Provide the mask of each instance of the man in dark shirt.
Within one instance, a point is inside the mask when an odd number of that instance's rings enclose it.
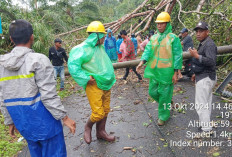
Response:
[[[57,79],[57,75],[58,73],[61,79],[60,84],[60,91],[64,90],[64,82],[65,78],[64,71],[64,65],[63,67],[64,60],[63,60],[64,58],[66,62],[68,62],[68,58],[66,54],[65,49],[64,50],[61,46],[63,45],[61,45],[62,41],[61,39],[55,39],[54,41],[55,45],[49,49],[49,58],[51,62],[52,60],[52,64],[54,67],[54,73],[55,79]]]
[[[192,62],[194,74],[192,78],[192,80],[196,80],[195,101],[196,109],[197,113],[198,113],[201,131],[207,132],[212,130],[212,128],[210,124],[210,120],[212,105],[212,90],[216,82],[216,60],[217,48],[214,42],[209,36],[209,32],[207,23],[203,22],[199,22],[195,28],[194,29],[196,32],[196,37],[199,42],[200,40],[200,43],[198,49],[189,49],[190,52],[194,62]]]
[[[193,42],[192,38],[188,35],[188,30],[187,28],[183,28],[180,33],[181,33],[182,40],[181,43],[183,50],[183,51],[187,51],[189,47],[190,48],[193,48]],[[179,79],[184,77],[182,75],[179,69],[178,71],[178,77]],[[190,59],[189,61],[188,59],[185,63],[185,65],[190,61],[192,60]]]
[[[188,29],[187,28],[183,28],[181,31],[181,35],[182,39],[181,44],[183,47],[183,51],[187,51],[189,49],[187,48],[191,48],[189,47],[193,48],[193,42],[192,38],[188,35]]]

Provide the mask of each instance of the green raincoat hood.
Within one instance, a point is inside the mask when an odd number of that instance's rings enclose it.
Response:
[[[106,35],[103,33],[91,33],[85,41],[87,44],[93,47],[95,47],[95,45],[96,45],[98,40],[104,37]]]

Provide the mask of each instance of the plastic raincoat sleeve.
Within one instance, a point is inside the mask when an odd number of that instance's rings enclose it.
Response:
[[[182,54],[183,54],[181,43],[179,38],[177,36],[176,39],[175,37],[172,45],[173,59],[174,65],[174,69],[182,69],[182,62],[183,58]]]
[[[152,45],[151,41],[149,41],[145,48],[143,55],[142,54],[141,60],[146,60],[147,62],[150,58],[152,53]]]
[[[68,62],[68,68],[71,75],[78,84],[80,86],[84,88],[85,88],[87,84],[90,79],[90,76],[85,73],[82,69],[82,64],[84,64],[86,56],[84,52],[80,50],[81,51],[77,51],[75,47],[71,50],[70,55]]]
[[[64,108],[64,107],[61,102],[60,98],[57,94],[56,89],[56,82],[54,78],[54,74],[53,67],[51,64],[51,63],[47,57],[43,55],[42,54],[39,60],[41,62],[36,62],[35,67],[35,81],[39,89],[39,91],[41,95],[41,100],[46,108],[52,115],[56,120],[59,120],[65,117],[66,115],[66,111]]]
[[[113,38],[115,49],[117,47],[116,42],[116,38],[114,36]]]
[[[121,45],[118,39],[116,42],[116,49],[119,54],[120,54],[120,50],[119,52],[120,46]]]
[[[106,39],[108,38],[105,38],[104,42],[104,46],[106,53],[108,48],[108,46],[107,48],[108,42]]]

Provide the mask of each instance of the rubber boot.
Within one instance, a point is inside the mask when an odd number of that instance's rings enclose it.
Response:
[[[84,139],[87,144],[90,144],[92,141],[91,130],[92,132],[92,127],[94,124],[89,118],[85,126]]]
[[[96,123],[96,135],[98,139],[102,139],[108,141],[108,142],[112,142],[115,141],[115,136],[109,135],[107,133],[105,129],[106,121],[107,121],[107,117],[104,118],[100,121]]]

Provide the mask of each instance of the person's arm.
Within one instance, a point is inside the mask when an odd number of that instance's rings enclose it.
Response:
[[[172,47],[173,59],[174,67],[175,71],[178,71],[178,69],[182,69],[183,58],[182,54],[183,54],[182,46],[181,45],[180,40],[177,36],[172,43]]]
[[[115,36],[114,38],[113,36],[114,45],[117,50],[116,40]]]
[[[105,38],[104,45],[105,50],[107,53],[107,48],[108,50],[107,45],[108,45],[107,38]]]
[[[55,119],[60,120],[64,118],[67,114],[67,112],[61,102],[60,98],[57,94],[56,89],[56,82],[54,78],[54,74],[53,67],[47,57],[43,55],[40,55],[40,57],[37,62],[34,63],[34,66],[35,82],[38,87],[39,91],[41,95],[41,99],[44,105],[52,115]]]
[[[189,37],[187,36],[182,40],[181,44],[183,44],[183,45],[187,43],[188,41],[189,43]]]
[[[204,47],[205,56],[199,55],[199,60],[203,65],[208,66],[214,66],[216,65],[216,61],[217,49],[216,45],[212,43],[210,43]]]
[[[8,126],[9,126],[9,132],[10,136],[14,138],[15,136],[15,131],[18,129],[16,129],[12,119],[6,107],[6,106],[3,105],[3,100],[1,92],[0,94],[0,109],[2,114],[4,118],[4,124]]]
[[[82,64],[85,63],[86,53],[85,54],[84,50],[80,50],[75,48],[73,48],[70,53],[70,56],[68,62],[68,68],[71,75],[78,84],[80,86],[84,88],[87,84],[90,79],[90,76],[86,75],[86,74],[82,69]]]
[[[178,79],[178,69],[182,69],[183,58],[182,54],[183,54],[181,43],[179,38],[177,37],[176,37],[173,42],[172,45],[173,60],[174,66],[173,64],[174,68],[174,74],[172,78],[172,82],[175,84],[177,83]]]
[[[119,52],[119,48],[120,46],[118,41],[116,41],[116,47],[117,55]]]
[[[49,59],[51,62],[52,59],[51,48],[49,50]]]
[[[122,42],[119,49],[120,52],[124,53],[124,44],[125,44],[123,40]]]
[[[140,50],[143,51],[145,50],[145,47],[147,43],[145,39],[140,45]]]
[[[64,48],[62,53],[64,57],[66,62],[68,62],[68,58],[65,50]]]
[[[152,52],[151,54],[152,50],[152,45],[151,41],[149,41],[145,48],[144,52],[141,58],[141,60],[139,64],[136,69],[137,72],[140,73],[141,73],[141,69],[143,65],[144,64],[150,59]]]
[[[141,58],[141,60],[149,61],[148,60],[150,59],[152,52],[152,45],[151,40],[146,44],[145,49]]]
[[[4,103],[1,103],[1,105],[0,110],[1,108],[1,112],[4,117],[4,124],[7,125],[13,124],[13,121],[7,109],[5,108],[7,107],[2,105]]]
[[[60,98],[57,94],[56,89],[56,82],[54,78],[53,66],[51,64],[48,58],[44,55],[40,55],[38,62],[35,62],[34,65],[35,82],[38,87],[41,97],[41,101],[42,101],[45,107],[51,114],[56,120],[63,120],[64,125],[66,125],[70,130],[73,134],[75,133],[76,125],[74,121],[70,119],[67,115],[67,112],[61,102]]]

